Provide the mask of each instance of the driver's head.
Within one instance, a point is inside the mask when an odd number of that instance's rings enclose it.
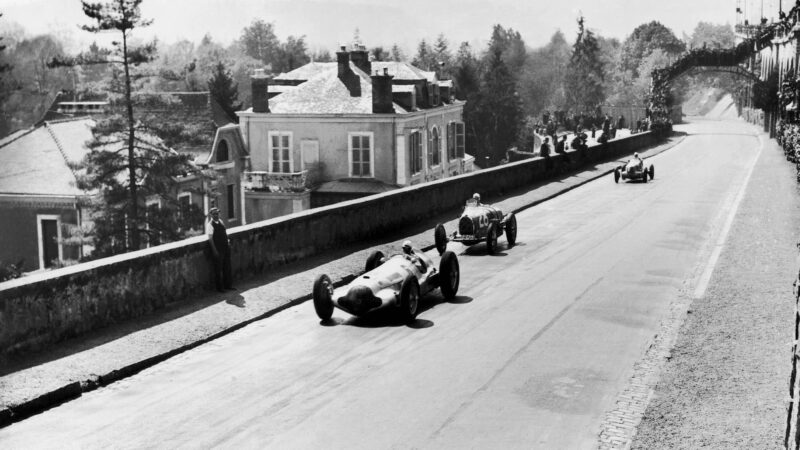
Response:
[[[639,158],[639,155],[637,151],[635,154],[634,152],[634,158]]]
[[[481,199],[480,194],[476,193],[474,193],[472,197],[473,199],[479,203]]]
[[[407,240],[403,242],[402,247],[404,253],[408,254],[412,253],[412,244],[410,240]]]

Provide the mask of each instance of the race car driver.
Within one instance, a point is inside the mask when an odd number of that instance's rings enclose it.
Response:
[[[427,266],[424,260],[420,257],[415,249],[414,249],[410,240],[405,240],[402,245],[403,252],[406,259],[410,261],[417,266],[418,269],[423,273],[427,271]]]

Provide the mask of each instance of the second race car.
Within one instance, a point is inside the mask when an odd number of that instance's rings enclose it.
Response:
[[[513,247],[516,243],[517,229],[517,222],[514,213],[504,214],[499,208],[480,203],[480,194],[475,194],[467,202],[459,220],[458,229],[448,236],[443,224],[437,224],[434,231],[434,240],[437,251],[441,254],[445,252],[448,241],[460,242],[465,245],[472,245],[482,242],[486,242],[488,254],[493,254],[497,247],[497,240],[504,230],[509,247]]]

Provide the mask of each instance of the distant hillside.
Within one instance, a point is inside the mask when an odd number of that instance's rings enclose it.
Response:
[[[700,92],[698,92],[688,98],[683,104],[683,113],[688,116],[700,116],[717,119],[726,118],[736,118],[738,115],[734,101],[731,95],[725,91],[715,88],[711,88]]]

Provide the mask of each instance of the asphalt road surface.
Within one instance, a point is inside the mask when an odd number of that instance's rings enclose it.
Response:
[[[646,161],[655,165],[655,181],[614,184],[612,174],[518,214],[518,246],[508,249],[502,236],[498,255],[486,255],[483,243],[470,248],[452,242],[448,248],[458,253],[462,272],[459,296],[450,303],[435,295],[424,300],[417,321],[407,326],[386,313],[358,319],[336,309],[333,324],[321,325],[310,301],[42,414],[0,430],[0,448],[177,448],[184,447],[348,448],[595,448],[603,414],[611,408],[680,292],[701,293],[760,148],[760,141],[743,122],[700,121],[685,128],[691,134],[679,146]]]

